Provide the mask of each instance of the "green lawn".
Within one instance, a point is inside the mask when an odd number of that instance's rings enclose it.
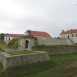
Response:
[[[0,65],[0,77],[77,77],[77,53],[75,54],[62,55],[50,56],[50,61],[42,62],[35,63],[33,64],[29,64],[24,66],[12,68],[13,69],[4,70],[1,64]]]
[[[30,51],[18,51],[16,52],[7,52],[8,54],[12,55],[16,55],[27,54],[36,53],[38,52]]]
[[[33,50],[44,50],[53,49],[66,48],[77,48],[77,46],[75,45],[51,45],[47,46],[35,46],[34,45]]]
[[[6,52],[1,48],[0,48],[0,52]]]

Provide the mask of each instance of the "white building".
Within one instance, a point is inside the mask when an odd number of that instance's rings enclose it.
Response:
[[[77,44],[77,29],[73,29],[66,31],[62,30],[61,35],[60,33],[60,38],[64,38],[68,39],[76,44]]]
[[[13,39],[14,38],[19,38],[25,36],[22,34],[6,34],[4,37],[4,42],[7,41],[9,41]]]

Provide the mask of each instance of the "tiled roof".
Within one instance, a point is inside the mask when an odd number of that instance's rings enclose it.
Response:
[[[68,34],[73,33],[77,33],[77,29],[72,29],[70,30],[61,32],[61,34]]]
[[[21,34],[7,34],[4,36],[11,37],[23,37],[25,35]]]
[[[38,36],[42,36],[51,37],[48,33],[44,32],[36,31],[29,31],[31,30],[27,31],[29,34],[29,35]]]

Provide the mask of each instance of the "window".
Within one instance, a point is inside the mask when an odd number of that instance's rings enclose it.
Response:
[[[6,39],[7,41],[7,38]]]
[[[10,41],[10,38],[9,39]]]

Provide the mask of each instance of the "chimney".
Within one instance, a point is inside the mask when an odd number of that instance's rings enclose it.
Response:
[[[61,31],[64,32],[64,30]]]
[[[30,35],[31,34],[31,30],[27,30],[27,35]]]

